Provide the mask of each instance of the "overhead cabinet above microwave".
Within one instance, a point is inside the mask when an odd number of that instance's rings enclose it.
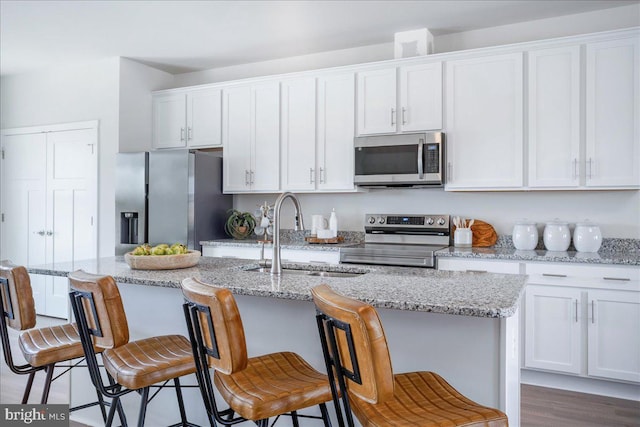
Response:
[[[430,63],[358,72],[357,117],[357,125],[358,135],[364,135],[435,130],[442,129],[442,62]]]

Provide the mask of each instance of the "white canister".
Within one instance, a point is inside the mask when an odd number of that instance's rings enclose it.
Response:
[[[543,239],[545,247],[548,251],[566,251],[570,245],[571,237],[569,226],[567,222],[556,219],[546,223],[543,234]]]
[[[533,250],[537,246],[539,237],[537,228],[535,222],[524,219],[516,222],[513,229],[512,238],[514,247],[518,250]]]
[[[602,242],[602,237],[600,229],[598,225],[585,220],[584,222],[577,223],[573,236],[573,242],[575,247],[578,252],[598,252]]]

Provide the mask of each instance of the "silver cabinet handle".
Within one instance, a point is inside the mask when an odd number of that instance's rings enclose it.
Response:
[[[250,182],[249,181],[249,170],[245,170],[245,185],[248,186]]]
[[[34,234],[39,234],[37,235],[43,236],[45,235],[45,231],[43,230],[41,230],[37,232],[34,232]]]
[[[311,184],[315,183],[314,182],[314,170],[313,168],[309,168],[310,173],[309,178],[310,185]]]
[[[603,277],[604,280],[621,281],[630,281],[630,278],[618,277]]]
[[[395,120],[395,116],[396,112],[395,108],[391,108],[391,126],[395,126],[396,125]]]
[[[592,322],[590,323],[595,324],[595,300],[592,300],[591,303],[591,308],[592,314],[591,318]]]
[[[449,162],[447,164],[447,174],[446,181],[451,182],[453,181],[452,168],[453,170],[452,164],[453,163]]]
[[[192,128],[190,127],[188,127],[187,138],[188,140],[192,140]]]
[[[575,322],[578,323],[578,300],[576,299],[574,300],[575,310]]]
[[[466,272],[473,273],[487,273],[487,270],[479,270],[467,269]]]
[[[579,175],[578,168],[578,162],[577,158],[574,158],[573,161],[573,179],[577,179]]]
[[[325,169],[321,167],[320,170],[320,183],[325,183]]]
[[[568,276],[564,274],[557,274],[547,273],[543,273],[542,276],[551,277],[557,277],[561,278],[566,277]]]
[[[593,160],[594,159],[590,158],[588,160],[588,166],[589,164],[588,171],[588,178],[590,179],[592,178],[593,164]]]
[[[180,136],[181,134],[180,139],[181,141],[185,141],[185,131],[184,127],[181,127],[180,132]]]
[[[402,125],[405,125],[406,123],[406,108],[404,107],[402,107]]]
[[[250,170],[250,184],[254,184],[255,183],[254,178],[255,173],[254,172],[253,170]]]

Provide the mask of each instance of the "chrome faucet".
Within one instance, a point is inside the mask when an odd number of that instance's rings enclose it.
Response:
[[[295,207],[295,230],[304,230],[304,223],[300,204],[296,196],[290,192],[284,192],[277,199],[274,206],[273,235],[273,253],[271,267],[271,275],[282,275],[280,246],[280,212],[283,201],[287,198],[291,199]]]

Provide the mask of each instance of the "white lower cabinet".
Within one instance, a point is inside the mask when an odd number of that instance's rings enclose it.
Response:
[[[630,276],[625,268],[584,266],[592,275],[584,276],[579,274],[580,267],[567,266],[567,274],[558,273],[563,265],[554,265],[555,270],[549,273],[534,274],[545,265],[527,265],[530,276],[525,295],[525,352],[524,367],[591,377],[636,382],[640,382],[640,284],[637,279],[637,269],[629,269]]]

